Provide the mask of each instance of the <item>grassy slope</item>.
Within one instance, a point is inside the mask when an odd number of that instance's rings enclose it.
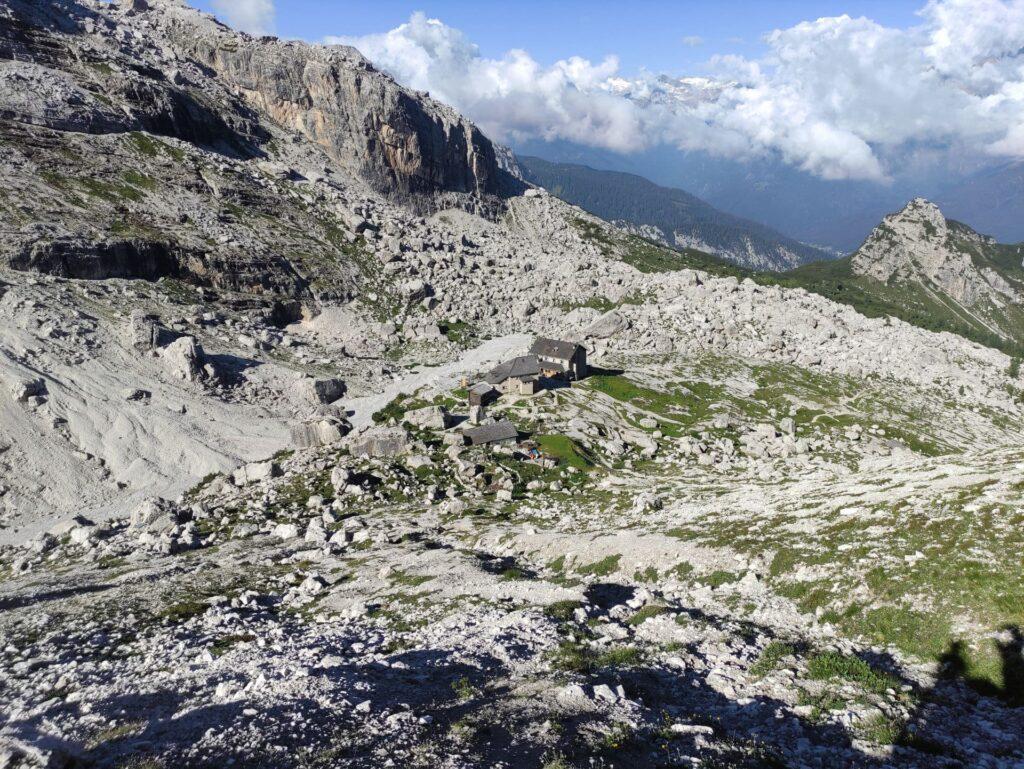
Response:
[[[1011,305],[1000,308],[992,306],[974,308],[970,311],[943,297],[940,291],[916,283],[887,284],[853,273],[849,257],[837,261],[808,264],[783,275],[778,282],[783,285],[797,285],[836,301],[850,305],[868,317],[894,316],[914,325],[934,331],[947,331],[1018,356],[1024,354],[1024,309]],[[1024,276],[1020,263],[1019,247],[999,244],[981,246],[956,237],[949,244],[951,248],[970,254],[976,266],[994,270],[1010,283],[1021,286]],[[1001,330],[1003,334],[996,333],[993,328]]]
[[[916,284],[886,284],[852,272],[849,257],[835,262],[810,264],[786,274],[775,282],[785,286],[799,286],[837,302],[849,305],[868,317],[892,316],[928,330],[952,332],[982,344],[1016,354],[1022,353],[1021,342],[1024,338],[1024,325],[1017,339],[1003,339],[952,302],[942,302],[935,294]]]
[[[596,391],[656,415],[665,435],[708,433],[736,441],[739,435],[706,427],[711,414],[724,411],[743,423],[772,422],[800,403],[794,415],[800,436],[810,440],[841,433],[848,425],[873,423],[919,455],[919,460],[881,472],[860,468],[861,456],[821,450],[817,456],[850,468],[851,474],[818,479],[819,488],[799,487],[799,478],[774,482],[778,495],[764,491],[769,503],[756,513],[730,495],[716,502],[716,477],[723,488],[744,482],[737,477],[682,475],[676,463],[643,466],[649,480],[670,499],[700,501],[703,515],[670,520],[669,537],[771,558],[767,583],[806,613],[816,613],[845,633],[883,645],[891,644],[923,660],[938,659],[958,649],[967,674],[986,687],[1005,688],[997,651],[987,634],[1005,626],[1024,626],[1023,575],[1018,567],[1022,514],[1015,502],[1024,486],[1005,471],[1021,458],[1019,452],[960,456],[992,441],[1012,440],[1013,429],[997,413],[987,411],[969,424],[956,416],[967,406],[938,387],[926,389],[877,381],[862,382],[784,364],[755,365],[707,356],[687,362],[660,384],[647,372],[633,370],[631,375],[590,377],[575,392]],[[720,384],[750,379],[758,385],[754,391]]]

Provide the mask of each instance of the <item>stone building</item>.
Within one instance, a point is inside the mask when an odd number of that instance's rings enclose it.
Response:
[[[518,442],[518,430],[509,420],[503,419],[496,422],[467,430],[463,434],[469,445],[502,444]]]
[[[571,342],[538,337],[529,351],[529,355],[534,356],[539,360],[542,375],[549,378],[556,378],[563,377],[570,380],[579,380],[587,376],[586,349],[581,345]]]
[[[526,395],[533,394],[540,388],[541,366],[540,360],[534,355],[526,355],[514,358],[498,365],[487,374],[485,378],[486,383],[496,388],[502,393]]]

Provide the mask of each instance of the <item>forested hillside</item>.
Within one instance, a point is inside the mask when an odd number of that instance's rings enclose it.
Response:
[[[619,224],[632,232],[674,247],[700,249],[747,267],[770,270],[786,270],[808,262],[831,258],[835,255],[826,250],[798,242],[764,225],[725,213],[683,190],[658,186],[642,177],[631,174],[597,170],[581,165],[553,163],[534,157],[517,157],[526,180],[546,188],[553,194],[596,215]]]

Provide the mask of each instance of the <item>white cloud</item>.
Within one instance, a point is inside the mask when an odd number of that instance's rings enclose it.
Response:
[[[701,37],[696,35],[684,36],[681,41],[685,46],[690,47],[698,47],[704,44],[704,39]]]
[[[959,151],[1024,158],[1024,0],[932,0],[919,11],[920,24],[908,29],[887,28],[867,18],[833,17],[804,22],[766,35],[767,53],[757,61],[735,56],[714,56],[708,63],[716,78],[672,80],[647,74],[624,78],[613,55],[597,63],[574,56],[544,67],[523,50],[511,50],[498,59],[485,58],[463,33],[418,13],[390,32],[358,38],[332,38],[327,41],[352,44],[402,83],[427,92],[465,112],[496,139],[559,138],[628,153],[661,143],[738,158],[770,155],[823,178],[887,179],[902,158],[921,148],[955,147]]]
[[[639,108],[627,100],[604,91],[605,83],[617,72],[618,60],[612,56],[597,64],[575,56],[545,68],[523,50],[510,50],[500,59],[485,59],[463,33],[416,12],[407,23],[386,33],[357,38],[332,37],[324,42],[354,45],[370,59],[413,89],[430,91],[436,98],[455,106],[477,121],[493,137],[504,140],[529,137],[562,138],[628,152],[643,145]]]
[[[212,6],[216,15],[229,26],[256,35],[272,34],[275,27],[275,9],[273,0],[213,0]]]

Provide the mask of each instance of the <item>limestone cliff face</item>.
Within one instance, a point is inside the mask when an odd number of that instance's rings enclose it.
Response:
[[[993,269],[975,261],[974,257],[995,244],[993,240],[957,223],[948,221],[936,205],[922,198],[916,198],[900,211],[885,217],[851,259],[852,271],[885,283],[919,282],[937,289],[962,305],[973,306],[987,299],[997,303],[1008,302],[1020,303],[1022,298],[1012,285]]]
[[[285,127],[299,132],[322,147],[332,158],[355,169],[378,188],[402,193],[457,192],[481,195],[498,192],[498,168],[492,144],[477,127],[446,106],[399,86],[391,77],[375,69],[356,49],[343,46],[319,46],[266,38],[257,39],[231,31],[176,3],[161,3],[152,9],[173,45],[212,71],[251,105]]]
[[[314,45],[252,37],[232,30],[177,0],[134,0],[113,4],[83,0],[2,0],[0,8],[0,118],[60,130],[105,134],[140,129],[200,144],[228,146],[243,154],[269,137],[257,125],[264,117],[315,142],[334,160],[362,176],[379,190],[394,193],[465,193],[478,196],[499,193],[501,174],[492,144],[476,126],[448,107],[399,85],[351,47]],[[82,66],[106,76],[102,90],[84,88],[80,77],[68,71]],[[123,65],[113,66],[96,53],[114,48],[125,57]],[[249,106],[251,114],[224,100],[225,92]],[[195,77],[195,64],[205,69],[203,78]]]
[[[219,291],[318,303],[349,301],[379,275],[375,251],[388,251],[382,263],[402,253],[380,230],[388,220],[445,208],[459,208],[494,218],[506,203],[497,194],[515,191],[510,172],[499,167],[492,144],[473,124],[426,95],[406,90],[352,49],[257,38],[230,29],[178,0],[0,0],[0,185],[12,193],[0,199],[0,265],[77,278],[174,278]]]

